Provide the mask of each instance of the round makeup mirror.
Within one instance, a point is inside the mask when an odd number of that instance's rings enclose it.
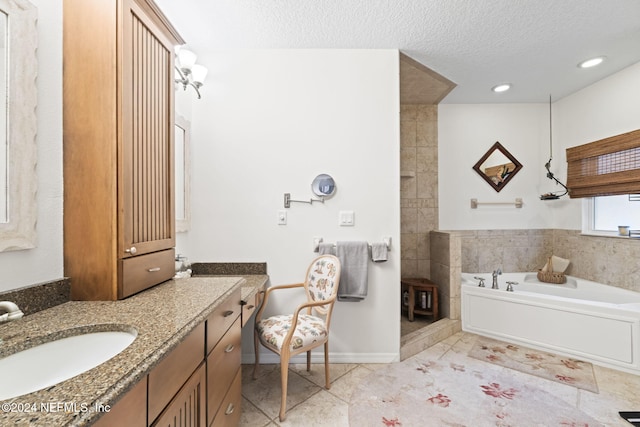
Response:
[[[335,193],[336,189],[335,181],[330,175],[326,174],[319,174],[313,181],[311,187],[313,193],[317,196],[325,198],[329,198]]]

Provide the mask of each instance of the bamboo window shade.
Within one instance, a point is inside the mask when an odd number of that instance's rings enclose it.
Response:
[[[640,129],[567,149],[566,154],[568,166],[567,186],[571,198],[589,197],[640,193]]]

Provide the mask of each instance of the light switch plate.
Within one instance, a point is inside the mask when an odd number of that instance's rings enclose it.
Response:
[[[278,216],[278,220],[277,224],[280,225],[286,225],[287,223],[287,211],[283,210],[279,210],[277,216]]]
[[[352,211],[340,211],[339,214],[339,225],[342,226],[354,226],[354,212]]]

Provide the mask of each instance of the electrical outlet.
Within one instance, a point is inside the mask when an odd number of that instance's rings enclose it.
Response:
[[[287,211],[283,210],[279,210],[277,215],[278,219],[277,225],[286,225],[287,223]]]

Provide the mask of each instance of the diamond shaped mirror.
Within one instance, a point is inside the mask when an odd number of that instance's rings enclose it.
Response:
[[[497,192],[500,192],[506,185],[519,171],[522,167],[521,163],[505,148],[497,141],[472,168]]]

